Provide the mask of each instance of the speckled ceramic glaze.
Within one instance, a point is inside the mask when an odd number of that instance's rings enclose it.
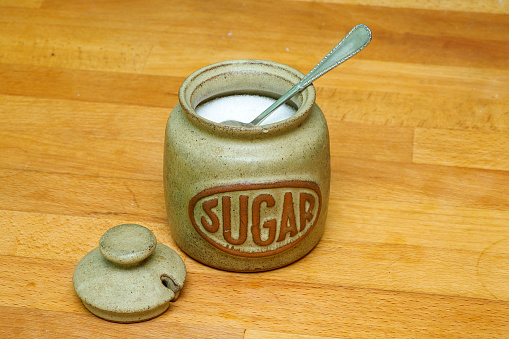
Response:
[[[179,246],[194,259],[211,266],[229,271],[260,271],[273,269],[292,263],[307,254],[319,241],[323,233],[327,213],[330,179],[329,140],[327,125],[323,114],[315,102],[315,90],[312,85],[294,97],[291,102],[298,110],[291,118],[274,124],[251,127],[237,127],[218,124],[198,116],[194,111],[198,104],[213,98],[235,94],[254,94],[278,97],[299,81],[304,74],[288,66],[273,62],[258,60],[233,60],[207,66],[190,75],[180,87],[179,102],[168,119],[165,141],[164,168],[164,181],[166,205],[172,235]]]
[[[122,224],[109,229],[100,239],[99,246],[84,256],[77,265],[73,274],[73,284],[76,292],[87,309],[97,316],[110,321],[125,323],[144,321],[156,317],[168,309],[170,302],[176,300],[185,282],[186,272],[185,264],[177,253],[170,248],[156,241],[154,234],[148,229],[140,225],[134,224]]]

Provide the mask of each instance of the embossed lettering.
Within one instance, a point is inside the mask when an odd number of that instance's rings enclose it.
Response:
[[[197,232],[210,244],[223,251],[232,255],[256,258],[268,256],[283,252],[295,246],[310,234],[320,220],[320,213],[323,205],[320,187],[314,182],[294,180],[277,182],[259,183],[245,183],[212,187],[200,192],[190,200],[188,210],[191,223]]]
[[[239,235],[238,239],[234,239],[231,234],[231,201],[229,196],[224,196],[222,199],[223,225],[223,236],[227,242],[233,245],[240,245],[244,243],[247,238],[248,200],[248,196],[241,195],[239,198],[240,205],[240,209],[239,213],[240,217],[240,222]]]
[[[219,227],[219,220],[217,216],[212,210],[212,208],[216,207],[218,204],[218,198],[203,202],[202,207],[204,211],[210,219],[211,220],[211,224],[210,225],[204,216],[201,217],[201,221],[202,225],[208,232],[213,233],[217,232],[217,231]]]
[[[281,220],[280,233],[277,241],[279,242],[284,241],[288,232],[292,238],[298,233],[296,225],[296,221],[293,202],[293,197],[290,192],[286,192],[284,196],[283,209]]]
[[[260,221],[261,206],[262,202],[265,202],[267,207],[273,207],[275,204],[275,200],[271,195],[267,194],[261,194],[256,197],[253,202],[252,215],[253,223],[252,228],[252,232],[253,240],[257,245],[264,246],[270,245],[274,241],[276,234],[277,221],[274,218],[264,222],[263,227],[269,229],[269,234],[268,238],[264,242],[261,238]]]
[[[307,222],[312,220],[313,216],[312,212],[314,208],[315,203],[315,199],[311,194],[305,193],[300,193],[300,203],[299,201],[300,207],[300,231],[303,231],[305,229]],[[306,211],[306,203],[310,204],[309,205],[309,207]]]

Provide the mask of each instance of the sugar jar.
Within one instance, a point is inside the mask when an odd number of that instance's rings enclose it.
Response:
[[[290,104],[295,107],[296,113],[283,121],[252,127],[229,126],[209,120],[196,113],[196,106],[213,99],[237,94],[250,94],[276,98],[282,95],[303,77],[302,73],[289,66],[270,61],[245,59],[220,62],[197,70],[182,83],[179,93],[179,103],[172,111],[167,121],[164,149],[164,183],[166,207],[171,233],[178,246],[187,254],[201,263],[224,270],[246,272],[270,270],[287,265],[303,257],[317,245],[324,231],[328,207],[330,180],[330,158],[328,129],[324,115],[315,102],[316,91],[312,85],[292,98]],[[265,107],[260,107],[261,114]]]

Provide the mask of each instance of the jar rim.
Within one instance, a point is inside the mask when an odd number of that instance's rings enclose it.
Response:
[[[182,84],[179,90],[179,103],[186,117],[194,123],[204,128],[232,135],[251,135],[270,134],[300,125],[309,115],[315,103],[316,91],[312,84],[292,98],[299,102],[296,112],[289,118],[277,122],[252,127],[232,126],[209,120],[197,114],[195,110],[197,105],[214,95],[219,96],[222,92],[216,88],[227,88],[232,77],[238,77],[258,75],[262,78],[273,80],[279,84],[280,96],[303,78],[303,73],[290,66],[272,61],[253,59],[235,59],[212,64],[199,69],[188,76]],[[217,93],[207,93],[207,86],[214,88]],[[224,96],[234,94],[232,89],[229,94],[224,90]],[[270,86],[270,84],[261,83],[256,86]],[[247,88],[246,94],[250,93]],[[289,87],[285,89],[281,87]]]

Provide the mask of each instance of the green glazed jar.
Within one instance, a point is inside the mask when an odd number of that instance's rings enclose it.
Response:
[[[286,65],[263,60],[233,60],[210,65],[191,74],[183,83],[179,92],[179,103],[172,112],[167,122],[164,151],[164,182],[166,206],[172,236],[183,251],[201,263],[228,271],[263,271],[285,266],[303,257],[317,245],[324,231],[328,205],[330,181],[330,158],[328,129],[324,115],[315,102],[316,91],[312,85],[290,99],[298,111],[288,119],[270,124],[252,127],[234,127],[213,122],[195,114],[197,105],[213,98],[235,94],[251,94],[278,97],[282,95],[303,77],[302,73]]]

